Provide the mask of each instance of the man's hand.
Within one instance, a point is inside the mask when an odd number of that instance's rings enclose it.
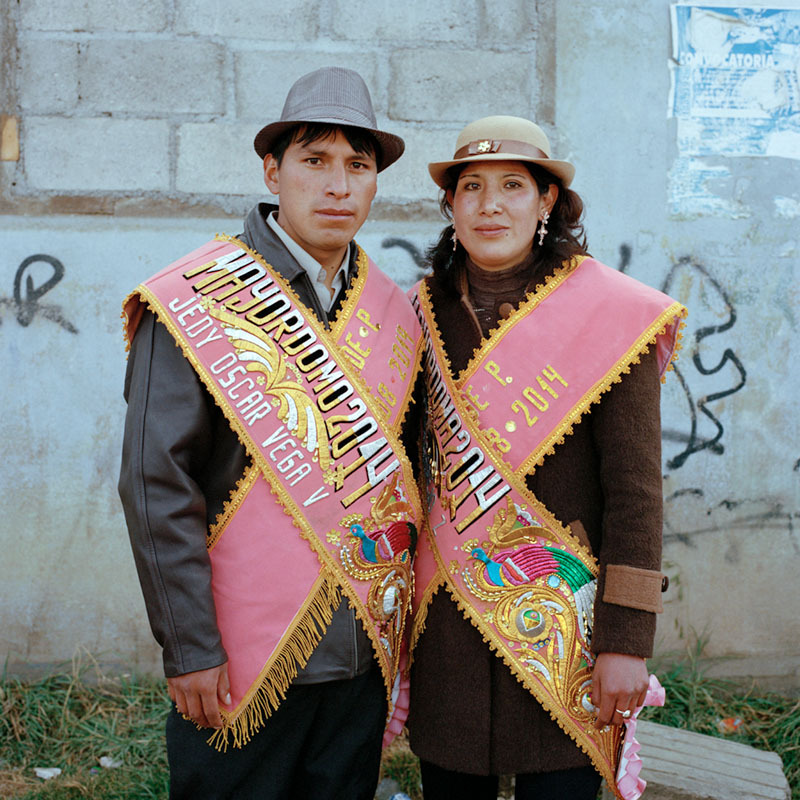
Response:
[[[629,710],[632,714],[637,707],[643,705],[648,688],[649,678],[645,660],[636,656],[613,653],[602,653],[597,656],[593,671],[592,702],[597,710],[596,728],[601,728],[609,724],[623,724],[624,718],[621,713]]]
[[[222,721],[218,703],[231,704],[231,698],[226,662],[221,665],[213,668],[189,673],[167,679],[169,695],[180,713],[202,727],[222,728]]]

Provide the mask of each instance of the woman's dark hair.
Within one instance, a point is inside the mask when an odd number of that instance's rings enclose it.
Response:
[[[540,194],[546,192],[551,184],[556,184],[558,195],[547,224],[547,233],[541,247],[533,243],[534,271],[544,262],[549,268],[557,266],[576,255],[587,254],[586,236],[582,222],[583,202],[577,193],[563,186],[559,178],[538,165],[530,162],[521,162],[527,168],[536,184]],[[454,252],[452,243],[453,227],[451,223],[442,232],[438,240],[426,253],[426,263],[433,271],[434,277],[441,286],[457,292],[456,280],[467,254],[460,241]],[[452,208],[447,197],[448,191],[454,195],[459,175],[466,165],[452,166],[445,174],[446,187],[441,191],[440,208],[445,218],[452,221]]]

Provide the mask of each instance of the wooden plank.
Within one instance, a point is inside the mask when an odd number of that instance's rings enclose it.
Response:
[[[659,761],[690,764],[698,768],[706,767],[710,771],[736,775],[779,785],[785,782],[781,759],[777,754],[760,750],[738,742],[729,742],[718,738],[672,728],[666,726],[652,727],[656,723],[650,723],[646,726],[642,722],[641,729],[637,726],[637,737],[642,747],[641,754],[650,759]]]
[[[661,747],[652,741],[643,746],[639,756],[653,763],[666,764],[683,764],[715,773],[748,776],[754,781],[774,782],[783,775],[781,762],[768,764],[762,761],[754,761],[742,756],[735,761],[717,757],[713,752],[709,752],[702,748],[695,748],[691,750],[678,749],[669,746]]]
[[[674,770],[649,769],[644,765],[640,777],[647,782],[648,787],[657,786],[675,789],[679,788],[690,793],[690,796],[715,798],[715,800],[769,800],[789,800],[788,783],[785,789],[775,785],[766,785],[730,778],[722,774],[704,773],[686,768]],[[649,791],[645,796],[649,798]]]
[[[746,757],[752,760],[770,762],[768,763],[780,762],[780,757],[774,752],[761,750],[740,742],[736,742],[683,729],[679,729],[642,720],[637,723],[637,739],[642,743],[652,738],[661,746],[673,743],[678,747],[690,748],[699,747],[735,757]]]
[[[642,747],[640,754],[643,762],[641,776],[648,784],[645,796],[648,800],[790,800],[790,788],[783,772],[781,758],[775,753],[759,750],[748,745],[641,720],[637,727],[637,737]],[[612,796],[606,788],[604,798],[611,800]]]

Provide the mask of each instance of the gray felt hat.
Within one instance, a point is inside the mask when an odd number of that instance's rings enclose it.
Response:
[[[377,162],[378,171],[385,169],[402,155],[405,146],[402,138],[378,129],[369,91],[361,76],[355,71],[340,67],[325,67],[302,76],[294,83],[287,96],[280,119],[263,127],[255,137],[254,148],[262,159],[270,152],[276,138],[286,130],[304,122],[319,122],[360,128],[372,134],[380,145]]]

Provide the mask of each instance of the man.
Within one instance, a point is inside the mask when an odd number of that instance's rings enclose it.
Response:
[[[357,72],[326,67],[298,79],[289,92],[280,120],[265,126],[254,139],[268,189],[280,199],[277,207],[262,202],[252,209],[238,238],[219,237],[146,281],[126,300],[127,332],[131,345],[125,390],[128,407],[119,487],[152,630],[161,647],[173,708],[166,724],[172,798],[373,798],[389,701],[390,731],[402,725],[404,702],[396,702],[419,502],[400,436],[416,370],[419,333],[413,310],[403,294],[351,240],[368,216],[379,173],[403,154],[403,140],[377,128],[368,90]]]

